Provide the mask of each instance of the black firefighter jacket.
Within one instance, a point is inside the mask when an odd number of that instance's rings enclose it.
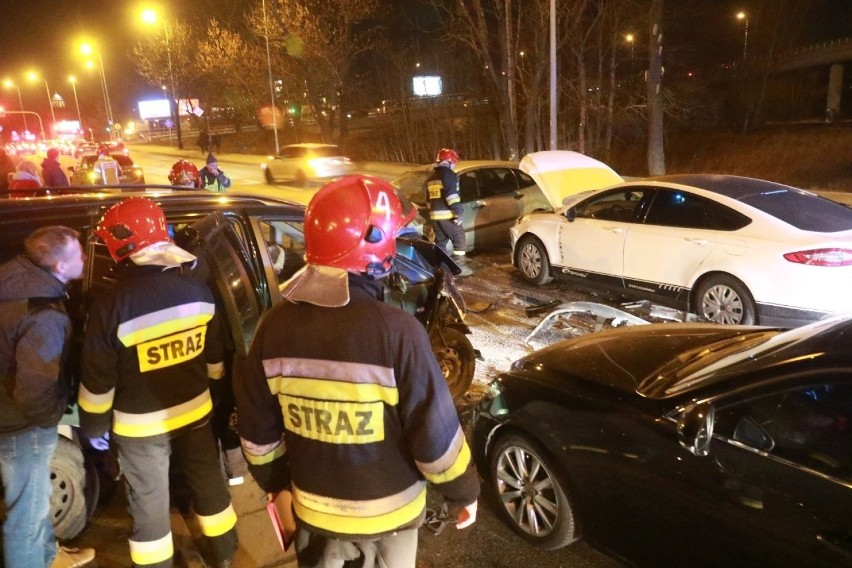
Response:
[[[137,266],[128,262],[119,266],[119,279],[115,286],[100,296],[91,307],[84,336],[82,380],[78,397],[82,430],[89,438],[101,435],[111,426],[117,436],[140,438],[175,433],[208,419],[212,406],[208,379],[222,378],[224,369],[222,339],[211,291],[202,281],[173,269],[151,266]]]
[[[381,302],[381,288],[375,282],[349,274],[350,301],[346,306],[330,308],[286,301],[266,313],[254,337],[246,365],[234,379],[241,439],[250,469],[261,488],[270,493],[292,488],[295,513],[301,524],[313,532],[350,540],[371,537],[420,524],[425,505],[427,480],[453,505],[464,506],[478,499],[479,487],[469,450],[450,395],[422,325],[410,314]]]

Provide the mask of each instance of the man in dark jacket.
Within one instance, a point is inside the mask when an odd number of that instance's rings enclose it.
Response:
[[[199,171],[199,175],[201,187],[208,190],[221,192],[231,186],[231,180],[223,171],[218,168],[218,161],[212,153],[209,153],[206,160],[206,166]]]
[[[42,177],[45,187],[65,187],[69,185],[69,181],[66,175],[62,170],[61,166],[58,160],[59,152],[57,148],[51,148],[47,150],[47,158],[41,163],[42,173]]]
[[[167,568],[173,565],[173,543],[169,514],[169,464],[181,472],[192,492],[194,510],[218,567],[230,566],[236,549],[236,517],[225,482],[219,471],[218,455],[209,417],[213,406],[208,380],[221,380],[224,370],[224,346],[211,290],[201,281],[180,271],[183,263],[196,261],[194,256],[173,244],[162,209],[150,199],[133,196],[109,208],[95,229],[117,264],[117,283],[91,303],[84,339],[81,382],[78,399],[82,432],[89,437],[97,437],[110,430],[125,478],[129,508],[134,522],[129,541],[131,558],[135,567]]]
[[[61,375],[62,360],[71,325],[63,305],[68,281],[82,277],[85,257],[76,232],[66,227],[50,226],[35,231],[24,243],[25,254],[0,266],[0,379],[3,395],[0,399],[0,457],[7,517],[3,525],[3,546],[6,568],[55,566],[81,566],[94,558],[92,549],[79,550],[58,549],[50,521],[50,461],[58,439],[57,425],[68,403],[70,387]]]
[[[381,278],[388,273],[394,260],[396,232],[410,220],[388,182],[367,176],[346,176],[323,187],[312,199],[305,215],[306,267],[287,282],[283,294],[286,300],[266,313],[255,334],[243,372],[236,375],[235,384],[239,429],[250,470],[261,488],[273,495],[290,489],[297,523],[296,550],[299,566],[315,568],[342,566],[341,560],[352,560],[362,567],[415,568],[418,528],[424,522],[427,481],[451,504],[458,529],[475,522],[479,484],[453,402],[424,328],[412,315],[382,302]]]

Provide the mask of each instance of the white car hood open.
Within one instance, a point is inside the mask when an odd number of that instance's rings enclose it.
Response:
[[[582,192],[608,187],[623,182],[623,178],[605,164],[578,152],[568,151],[543,151],[527,154],[520,162],[520,169],[531,176],[556,210],[562,207],[564,199]]]

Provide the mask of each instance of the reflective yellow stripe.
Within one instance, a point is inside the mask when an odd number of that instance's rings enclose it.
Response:
[[[142,566],[155,564],[169,560],[173,555],[173,545],[172,534],[170,531],[166,536],[155,541],[141,542],[129,540],[131,558],[134,564]]]
[[[445,470],[439,473],[435,473],[423,471],[424,475],[428,481],[435,483],[444,483],[449,482],[463,475],[469,466],[471,459],[471,455],[470,450],[466,442],[464,442],[457,458],[451,466]]]
[[[457,195],[450,195],[452,196],[448,196],[445,200],[448,205],[452,205],[456,203],[460,202],[460,197]]]
[[[346,402],[351,401],[380,401],[395,407],[399,401],[398,390],[394,387],[387,387],[376,384],[364,383],[349,383],[332,380],[327,380],[280,376],[267,379],[268,385],[272,394]]]
[[[445,220],[452,219],[453,215],[451,211],[443,210],[437,211],[430,211],[430,218],[434,220]]]
[[[206,326],[179,331],[180,332],[136,345],[139,368],[143,373],[176,365],[194,359],[203,353],[206,339]]]
[[[241,438],[241,444],[245,458],[251,465],[264,465],[269,463],[282,456],[286,453],[286,447],[282,440],[276,443],[263,446],[258,446],[248,441]]]
[[[334,444],[364,444],[385,440],[384,417],[384,404],[380,402],[369,402],[365,403],[351,402],[324,401],[279,395],[279,400],[284,417],[284,425],[287,430],[306,438]]]
[[[297,517],[312,525],[335,533],[372,535],[394,530],[415,520],[422,512],[426,503],[426,483],[419,483],[399,495],[388,498],[370,501],[354,501],[326,498],[319,502],[315,501],[316,496],[303,492],[294,486],[294,507]],[[410,495],[412,488],[417,493],[406,502],[391,510],[369,514],[373,504],[379,504],[379,509],[383,505],[397,501],[400,495]]]
[[[197,515],[202,534],[208,537],[214,537],[222,535],[235,527],[237,520],[237,516],[231,504],[229,504],[226,509],[216,514],[205,516]]]
[[[204,418],[213,409],[209,391],[205,390],[202,394],[189,401],[169,408],[142,414],[133,414],[115,410],[113,430],[116,434],[128,437],[148,437],[173,431]]]
[[[215,310],[214,304],[203,302],[193,302],[149,313],[120,324],[117,333],[119,339],[126,348],[132,346],[161,337],[204,325],[212,318]]]
[[[82,384],[79,385],[78,402],[81,409],[91,414],[105,414],[111,410],[114,398],[115,390],[114,388],[102,394],[95,394],[90,391]]]
[[[427,190],[429,199],[440,199],[443,188],[443,182],[440,180],[433,180],[427,183]]]

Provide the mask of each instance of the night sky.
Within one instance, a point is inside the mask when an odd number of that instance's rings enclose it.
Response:
[[[95,73],[84,68],[84,57],[74,50],[83,36],[100,45],[111,98],[116,115],[127,113],[139,98],[160,93],[158,88],[144,84],[126,55],[146,32],[138,20],[141,9],[152,4],[133,0],[2,0],[0,4],[0,79],[11,78],[20,85],[25,107],[48,113],[47,98],[43,83],[33,84],[26,81],[23,73],[31,68],[47,78],[51,91],[58,91],[68,103],[74,99],[67,77],[70,73],[79,77],[78,92],[82,108],[101,97],[100,81]],[[670,7],[676,2],[702,9],[717,26],[710,21],[700,22],[691,30],[668,30],[671,40],[701,42],[707,49],[696,46],[684,52],[695,54],[725,53],[724,45],[734,52],[741,30],[731,15],[740,9],[749,9],[747,0],[670,0],[665,4]],[[852,0],[822,0],[805,23],[807,37],[820,41],[852,36]],[[160,3],[172,13],[197,16],[215,16],[224,21],[241,21],[240,15],[247,3],[236,0],[164,0]],[[0,88],[0,104],[17,109],[17,92]],[[384,0],[389,9],[402,9],[416,0]]]

